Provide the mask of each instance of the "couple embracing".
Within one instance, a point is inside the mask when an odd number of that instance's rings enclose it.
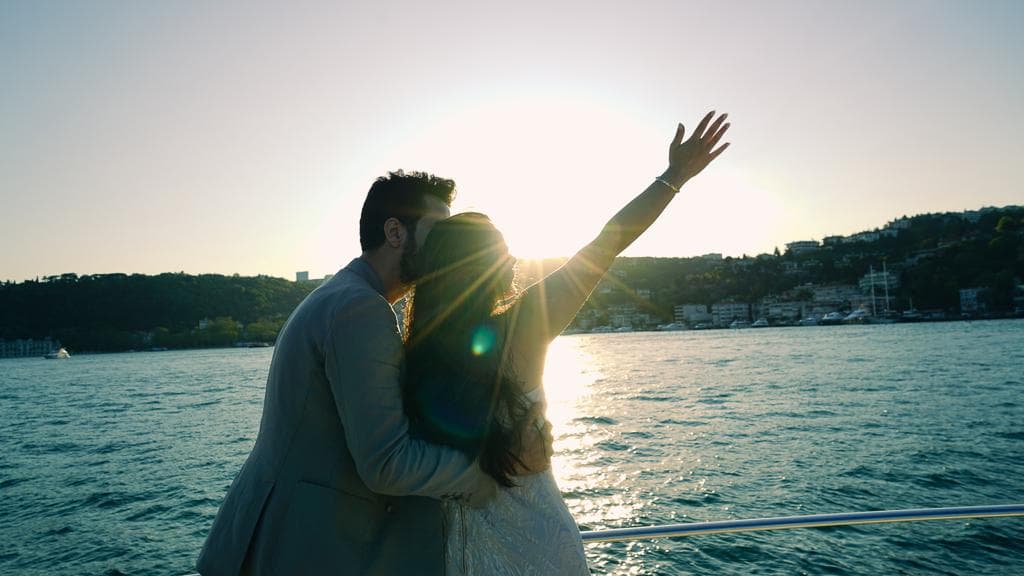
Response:
[[[479,213],[449,214],[455,183],[423,173],[391,173],[372,184],[359,219],[362,255],[314,291],[295,310],[279,334],[270,368],[260,429],[254,447],[227,494],[199,557],[198,570],[205,576],[249,574],[342,574],[567,575],[588,573],[580,535],[550,471],[551,435],[544,413],[542,376],[547,345],[567,326],[617,256],[656,220],[678,191],[729,145],[716,146],[729,125],[711,112],[686,139],[681,123],[669,147],[669,168],[609,221],[598,236],[560,268],[523,291],[515,288],[515,263],[499,231]],[[390,306],[407,294],[403,331]]]

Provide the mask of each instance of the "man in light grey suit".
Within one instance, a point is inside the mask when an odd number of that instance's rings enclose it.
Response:
[[[399,387],[403,366],[402,344],[391,305],[401,298],[415,279],[414,253],[435,221],[448,217],[455,183],[426,174],[397,172],[378,179],[371,187],[360,217],[360,237],[363,253],[307,297],[292,314],[278,337],[269,373],[260,430],[251,453],[227,492],[196,565],[203,576],[250,574],[440,574],[444,573],[442,519],[438,498],[454,497],[483,501],[496,490],[495,482],[459,451],[410,438]],[[546,469],[550,452],[550,436],[536,433],[524,439],[522,459],[527,470]]]

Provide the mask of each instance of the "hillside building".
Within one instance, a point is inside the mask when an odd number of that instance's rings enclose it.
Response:
[[[673,318],[674,322],[689,324],[691,325],[710,322],[712,318],[707,306],[702,304],[683,304],[674,306],[673,313]]]
[[[990,290],[987,288],[968,288],[959,290],[960,308],[962,314],[975,314],[984,313],[988,311],[991,299]]]
[[[622,304],[624,305],[610,306],[608,309],[608,317],[610,326],[618,328],[623,327],[634,329],[646,327],[655,323],[655,321],[649,313],[642,312],[633,304]]]
[[[771,321],[793,321],[804,317],[804,313],[807,303],[802,301],[790,301],[786,302],[763,302],[761,308],[761,315]]]
[[[799,255],[816,251],[820,249],[820,244],[814,240],[806,240],[804,241],[798,241],[787,243],[786,246],[787,252],[795,255]]]
[[[717,326],[728,326],[733,320],[750,321],[750,305],[746,303],[727,302],[713,304],[711,308],[712,322]]]
[[[55,342],[50,338],[38,339],[24,339],[8,340],[0,339],[0,358],[41,357],[60,348],[60,341]]]

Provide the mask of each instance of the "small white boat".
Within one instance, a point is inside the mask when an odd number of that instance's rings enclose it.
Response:
[[[70,359],[70,354],[62,347],[57,350],[49,353],[44,356],[45,359]]]
[[[843,320],[843,322],[848,324],[859,323],[865,323],[869,321],[871,314],[867,310],[863,309],[859,309],[852,312],[847,316]]]
[[[819,323],[818,318],[813,316],[809,316],[798,321],[800,326],[817,326]]]
[[[900,320],[904,322],[916,322],[924,320],[924,316],[914,307],[913,303],[913,299],[911,297],[910,302],[910,308],[902,312],[900,316]]]
[[[868,318],[868,323],[873,324],[892,324],[898,322],[900,319],[899,315],[891,312],[887,312],[880,315]]]
[[[751,327],[755,328],[759,328],[770,327],[769,323],[766,318],[761,318],[752,323]]]
[[[729,328],[734,329],[739,329],[748,328],[751,326],[749,322],[744,320],[734,320],[729,324]]]
[[[912,308],[902,312],[900,319],[905,322],[915,322],[924,319],[923,315],[915,308]]]
[[[824,325],[833,325],[841,323],[845,317],[841,313],[837,312],[829,312],[824,316],[820,319],[819,324]]]

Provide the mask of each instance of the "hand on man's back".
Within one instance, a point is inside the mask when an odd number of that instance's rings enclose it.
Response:
[[[528,475],[543,472],[550,468],[550,460],[553,453],[553,443],[552,426],[544,417],[545,405],[539,403],[534,405],[527,417],[527,423],[521,434],[520,441],[521,451],[519,455],[520,464],[516,470],[516,475]]]

